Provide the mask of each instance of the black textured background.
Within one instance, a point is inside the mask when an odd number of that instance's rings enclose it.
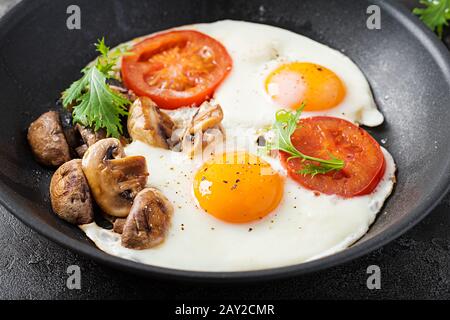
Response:
[[[60,247],[44,238],[25,226],[0,206],[0,299],[139,299],[144,298],[215,299],[291,299],[341,298],[360,299],[385,298],[450,299],[450,193],[435,210],[421,223],[399,239],[369,255],[348,264],[304,277],[242,286],[204,286],[196,284],[169,283],[148,279],[144,279],[102,266]],[[382,273],[382,290],[368,290],[366,286],[366,269],[371,264],[379,265]],[[74,264],[80,266],[82,274],[82,290],[70,290],[66,288],[67,267]],[[0,0],[0,16],[7,7],[18,0]],[[402,0],[409,7],[416,1]]]

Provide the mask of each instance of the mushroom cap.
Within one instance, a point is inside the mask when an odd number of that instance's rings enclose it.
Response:
[[[121,241],[123,246],[127,248],[139,250],[148,249],[156,246],[160,244],[164,241],[171,223],[171,218],[173,214],[173,206],[169,201],[159,190],[152,188],[147,188],[138,193],[135,199],[129,215],[123,227],[123,231]]]
[[[59,166],[71,159],[69,146],[66,140],[60,120],[59,115],[56,111],[50,111],[41,115],[38,119],[31,123],[28,129],[27,138],[36,159],[41,164],[49,166]]]
[[[145,158],[141,156],[130,156],[126,157],[122,146],[119,140],[114,138],[107,138],[99,141],[90,147],[86,152],[82,160],[82,167],[90,187],[93,196],[97,203],[104,212],[115,217],[125,217],[129,214],[134,198],[146,185],[148,174]]]
[[[51,179],[50,188],[50,194],[53,211],[61,218],[73,224],[79,225],[91,223],[94,217],[92,200],[88,184],[83,172],[80,158],[67,162],[58,168]]]

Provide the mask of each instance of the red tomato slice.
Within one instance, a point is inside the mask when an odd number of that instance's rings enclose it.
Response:
[[[180,30],[158,34],[144,40],[133,47],[132,54],[123,58],[121,71],[124,84],[139,96],[149,96],[160,108],[173,109],[185,106],[198,106],[206,100],[212,97],[215,90],[225,78],[232,68],[232,60],[224,46],[213,38],[199,32],[190,30]]]
[[[333,117],[319,116],[300,120],[299,127],[291,137],[292,144],[301,152],[309,156],[325,159],[330,159],[330,154],[345,161],[345,167],[339,171],[333,171],[326,174],[306,175],[296,173],[307,165],[308,161],[303,162],[299,159],[292,159],[288,161],[289,155],[280,151],[280,157],[290,176],[304,187],[327,194],[333,194],[348,198],[371,193],[376,187],[384,174],[386,165],[384,156],[378,143],[363,129],[345,120]]]

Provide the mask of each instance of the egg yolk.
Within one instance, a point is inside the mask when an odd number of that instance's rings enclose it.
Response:
[[[339,77],[332,71],[322,66],[311,63],[307,63],[293,62],[295,63],[285,64],[279,67],[268,76],[265,83],[265,87],[267,92],[278,105],[285,108],[298,109],[304,103],[306,104],[305,111],[317,111],[330,109],[336,107],[344,99],[346,92],[345,86]]]
[[[283,195],[284,183],[282,178],[269,164],[258,157],[245,152],[234,152],[215,155],[205,163],[196,174],[194,180],[194,193],[200,206],[209,214],[223,221],[233,223],[244,223],[263,218],[277,207]]]

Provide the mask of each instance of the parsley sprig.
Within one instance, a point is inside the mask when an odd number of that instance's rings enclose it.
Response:
[[[309,156],[302,153],[292,144],[291,137],[298,128],[298,123],[302,112],[304,108],[304,104],[297,111],[293,112],[281,110],[276,113],[276,120],[271,129],[275,132],[275,139],[267,145],[268,150],[276,150],[283,151],[291,155],[288,159],[289,162],[293,159],[302,159],[303,162],[307,162],[302,170],[297,171],[298,174],[310,175],[314,176],[318,174],[325,174],[332,171],[338,171],[344,168],[345,164],[343,160],[339,159],[331,154],[329,160]]]
[[[421,0],[420,3],[424,5],[424,8],[415,8],[413,11],[414,14],[418,15],[423,22],[433,31],[437,32],[438,36],[442,39],[443,32],[444,26],[448,26],[448,22],[450,21],[450,0]]]
[[[115,69],[119,58],[125,53],[123,48],[119,48],[111,52],[109,47],[105,45],[104,37],[95,44],[96,50],[100,55],[95,62],[82,70],[83,77],[71,85],[68,89],[63,92],[63,104],[65,108],[73,105],[73,122],[92,127],[96,131],[102,128],[106,129],[107,135],[118,138],[122,132],[121,117],[127,115],[127,106],[131,103],[127,98],[111,89],[106,81],[114,77]]]

